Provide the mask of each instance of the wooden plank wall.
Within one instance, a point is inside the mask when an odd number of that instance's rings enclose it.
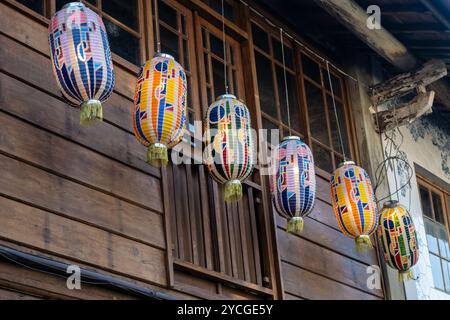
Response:
[[[135,73],[116,67],[117,83],[114,93],[104,106],[105,122],[93,126],[83,127],[79,126],[79,110],[69,107],[62,101],[53,76],[50,61],[46,26],[4,3],[0,3],[0,219],[0,238],[7,245],[16,244],[21,251],[27,249],[58,259],[62,259],[120,277],[131,279],[146,286],[158,288],[167,286],[166,244],[164,226],[164,214],[161,188],[160,173],[145,163],[145,148],[139,144],[132,133],[131,111],[135,80]],[[0,297],[20,297],[20,291],[1,289]],[[4,279],[1,274],[11,268],[3,264],[0,269],[0,279]],[[95,293],[85,294],[82,298],[96,298]],[[41,293],[37,296],[47,297],[52,295]],[[56,291],[53,286],[48,292]],[[58,281],[64,285],[65,280]],[[60,292],[61,297],[67,296]]]
[[[145,163],[146,151],[133,135],[131,112],[137,68],[131,71],[115,65],[116,85],[113,94],[104,105],[104,122],[91,126],[79,126],[79,110],[68,106],[62,99],[53,76],[45,23],[29,16],[5,2],[0,2],[0,219],[0,243],[25,251],[80,265],[107,274],[127,279],[183,299],[211,298],[253,299],[258,297],[223,284],[219,291],[216,281],[201,279],[201,276],[178,270],[173,275],[177,286],[169,289],[168,255],[165,228],[164,205],[162,190],[161,172]],[[106,291],[100,293],[93,289],[79,293],[67,292],[64,279],[49,277],[27,270],[28,274],[23,280],[19,275],[25,271],[1,263],[0,268],[0,298],[56,298],[79,299],[130,298]],[[7,284],[2,284],[2,271],[8,272],[11,279]],[[51,284],[38,291],[40,281]]]
[[[79,111],[66,105],[61,98],[53,76],[50,62],[46,26],[1,1],[0,11],[0,244],[74,263],[166,292],[185,299],[210,298],[256,299],[258,296],[224,285],[218,291],[217,282],[182,270],[174,270],[176,289],[165,289],[168,285],[167,245],[161,177],[161,173],[145,163],[145,149],[135,138],[132,132],[131,108],[136,73],[116,66],[116,86],[113,94],[104,105],[104,122],[94,126],[80,127],[79,122]],[[355,252],[354,242],[339,231],[331,208],[327,180],[318,176],[318,199],[314,212],[306,221],[305,231],[301,237],[285,233],[286,221],[278,217],[277,230],[285,299],[383,299],[382,290],[371,291],[366,286],[366,266],[378,263],[375,251],[365,255]],[[131,298],[95,288],[75,293],[65,288],[65,281],[0,262],[0,298],[32,299],[37,298],[99,299]],[[248,274],[250,278],[261,283],[261,275]]]
[[[277,221],[278,227],[277,231],[285,294],[285,299],[325,299],[335,300],[355,299],[374,300],[383,299],[383,290],[370,290],[367,286],[367,267],[371,265],[379,265],[375,249],[365,253],[356,252],[354,240],[343,235],[337,224],[331,204],[328,180],[317,175],[317,198],[314,210],[305,220],[305,227],[301,236],[286,233],[286,220],[278,216]]]

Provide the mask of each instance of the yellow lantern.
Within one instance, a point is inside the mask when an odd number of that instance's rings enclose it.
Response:
[[[366,171],[360,167],[356,166],[354,162],[348,161],[340,165],[332,175],[330,183],[333,206],[337,221],[340,228],[344,234],[355,239],[358,251],[366,247],[372,247],[370,237],[375,231],[378,224],[378,213],[375,198],[370,179]]]
[[[415,228],[412,218],[406,209],[396,201],[388,201],[384,206],[380,215],[380,224],[378,230],[378,238],[382,246],[385,260],[389,266],[398,270],[400,280],[413,279],[411,269],[417,262],[419,257],[419,253]]]
[[[176,62],[172,56],[165,54],[158,53],[151,61],[147,61],[140,71],[137,82],[134,100],[133,121],[134,119],[134,133],[138,140],[144,145],[148,147],[147,158],[149,163],[156,167],[165,166],[168,162],[168,148],[172,148],[181,141],[184,133],[187,116],[187,79],[184,71],[180,64]]]

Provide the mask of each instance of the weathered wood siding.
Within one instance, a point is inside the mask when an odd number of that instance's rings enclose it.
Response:
[[[287,299],[361,299],[383,299],[383,290],[370,290],[367,285],[367,279],[371,274],[367,274],[367,266],[378,265],[377,255],[375,250],[365,253],[360,253],[356,251],[354,240],[347,237],[339,230],[330,201],[329,181],[317,175],[317,198],[314,210],[305,220],[305,227],[301,236],[294,235],[286,233],[286,220],[278,216],[277,221],[278,227],[277,231],[285,294]]]
[[[50,61],[46,26],[1,2],[0,38],[0,238],[23,249],[31,249],[37,252],[116,275],[139,281],[144,285],[163,287],[167,286],[166,244],[164,228],[164,214],[161,187],[160,172],[145,164],[145,150],[137,141],[131,131],[131,113],[135,74],[116,66],[117,84],[113,95],[104,106],[105,121],[93,127],[80,127],[79,122],[79,110],[69,107],[62,101],[53,76]],[[12,297],[15,293],[2,290],[0,297]],[[0,273],[11,267],[2,264]],[[83,298],[95,298],[94,294],[87,294]],[[10,281],[20,281],[19,277],[13,277]],[[66,281],[57,280],[64,286]]]
[[[116,82],[114,93],[104,105],[104,123],[83,127],[79,125],[79,110],[68,106],[61,97],[52,73],[45,20],[32,17],[4,1],[0,4],[0,244],[92,269],[162,291],[184,299],[207,298],[258,299],[272,297],[277,281],[282,282],[286,299],[382,299],[382,290],[370,291],[366,285],[366,266],[378,264],[375,250],[365,256],[356,252],[353,241],[339,231],[330,205],[328,181],[318,176],[318,198],[315,210],[306,221],[305,231],[301,237],[285,233],[286,221],[278,217],[276,228],[281,274],[276,273],[267,261],[278,259],[266,253],[271,252],[267,240],[270,231],[260,226],[269,219],[263,209],[265,199],[259,183],[250,182],[244,207],[217,208],[220,218],[230,221],[228,227],[224,225],[218,230],[225,233],[216,250],[204,226],[209,225],[208,216],[198,214],[212,206],[222,206],[207,194],[218,193],[217,187],[208,189],[204,167],[169,167],[167,184],[163,183],[165,174],[145,163],[146,151],[133,135],[131,113],[137,67],[132,71],[115,64]],[[0,262],[0,299],[62,298],[67,299],[128,299],[133,297],[92,286],[85,286],[86,290],[68,290],[63,279]],[[176,238],[180,241],[172,244],[170,233],[188,232],[196,232]],[[223,260],[218,270],[212,261],[214,256]],[[231,260],[226,256],[234,251],[239,260]],[[242,247],[236,239],[248,239]],[[196,265],[203,266],[205,270],[196,270]],[[167,202],[172,207],[165,213]],[[181,261],[175,261],[172,271],[173,257]],[[204,242],[193,240],[204,237]],[[182,239],[193,239],[189,244]],[[190,224],[192,228],[179,227]]]

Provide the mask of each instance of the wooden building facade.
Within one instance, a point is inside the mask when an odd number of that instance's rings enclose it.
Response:
[[[204,164],[172,165],[159,171],[145,163],[145,150],[134,137],[131,116],[136,76],[140,65],[155,53],[155,32],[159,32],[163,51],[172,55],[186,68],[189,84],[190,131],[195,131],[194,120],[201,120],[208,105],[221,93],[224,74],[220,15],[216,0],[158,0],[159,20],[154,19],[154,9],[151,0],[117,1],[83,1],[102,16],[109,34],[117,80],[114,92],[104,106],[104,122],[94,126],[80,127],[79,111],[66,105],[57,88],[51,69],[47,30],[50,16],[68,1],[56,0],[27,1],[1,0],[0,9],[0,246],[85,269],[178,299],[387,299],[383,280],[381,288],[369,289],[367,267],[380,265],[378,250],[362,253],[356,252],[353,240],[344,236],[339,229],[332,210],[329,189],[330,174],[344,158],[337,139],[337,125],[332,107],[332,94],[326,70],[330,67],[339,120],[343,124],[346,154],[357,161],[364,161],[362,147],[368,142],[359,136],[359,89],[336,69],[335,65],[345,68],[342,58],[330,56],[331,66],[318,57],[327,57],[328,52],[323,52],[253,2],[226,1],[226,23],[230,90],[247,102],[252,114],[253,126],[257,129],[279,129],[287,135],[287,115],[279,30],[250,8],[256,8],[297,38],[286,38],[287,70],[293,132],[303,138],[312,148],[317,164],[317,202],[301,237],[286,233],[286,221],[277,215],[271,205],[267,177],[260,174],[260,166],[245,184],[243,201],[227,206],[223,200],[221,187],[209,177]],[[0,262],[0,298],[134,299],[136,294],[84,283],[82,290],[69,290],[64,279],[13,263],[3,253]]]

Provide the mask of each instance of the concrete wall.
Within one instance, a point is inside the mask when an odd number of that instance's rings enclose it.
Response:
[[[395,137],[398,144],[403,134],[403,143],[400,149],[413,170],[413,177],[410,183],[410,188],[406,188],[399,194],[401,203],[409,207],[416,226],[421,256],[417,265],[414,269],[414,274],[418,279],[404,284],[398,281],[398,272],[383,263],[384,284],[386,288],[387,299],[450,299],[450,295],[436,289],[434,287],[426,237],[414,165],[419,165],[433,175],[438,177],[446,183],[450,183],[450,122],[439,114],[435,113],[433,115],[425,117],[408,126],[401,128]],[[360,156],[357,162],[369,172],[374,184],[376,183],[375,173],[379,165],[383,160],[383,153],[387,142],[376,133],[373,118],[369,111],[371,104],[368,94],[368,86],[381,82],[387,76],[381,72],[382,68],[379,60],[362,55],[355,54],[347,63],[346,70],[359,81],[357,82],[349,81],[348,86],[355,126],[355,133]],[[388,172],[388,183],[382,183],[377,190],[377,198],[381,199],[390,193],[390,190],[395,191],[395,180],[401,186],[407,179],[402,168],[395,177],[392,171]],[[353,53],[349,53],[347,57],[352,57]]]
[[[414,164],[418,165],[445,182],[450,184],[450,136],[448,132],[450,129],[450,124],[437,114],[422,118],[410,125],[400,129],[404,139],[401,150],[414,171]],[[434,284],[433,280],[423,217],[420,202],[420,198],[415,171],[413,177],[410,184],[410,188],[406,188],[399,193],[400,202],[410,208],[410,212],[413,218],[417,231],[420,254],[419,262],[414,268],[414,274],[417,280],[405,282],[406,299],[450,299],[450,295],[434,288]],[[388,177],[391,190],[395,191],[395,176],[399,185],[405,182],[406,178],[405,170],[400,169],[395,175],[391,170]],[[400,142],[401,136],[396,133],[396,141]],[[385,140],[383,145],[386,146]]]

